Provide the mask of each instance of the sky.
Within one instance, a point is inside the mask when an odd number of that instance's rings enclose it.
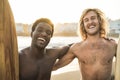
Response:
[[[113,20],[120,19],[120,8],[119,10],[120,4],[119,5],[120,1],[120,0],[8,0],[10,4],[14,17],[16,23],[33,23],[36,19],[44,17],[51,19],[53,23],[66,23],[75,22],[79,22],[80,17],[83,10],[87,8],[98,8],[100,9],[105,13],[106,17],[107,17]]]

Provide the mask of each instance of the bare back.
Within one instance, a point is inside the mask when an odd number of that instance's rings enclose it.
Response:
[[[84,41],[80,43],[78,43],[73,46],[73,50],[72,50],[76,57],[78,58],[80,66],[83,79],[84,80],[110,80],[111,74],[112,62],[114,55],[115,57],[116,46],[115,42],[112,40],[107,40],[105,39],[100,42],[94,43],[90,43],[86,41]]]

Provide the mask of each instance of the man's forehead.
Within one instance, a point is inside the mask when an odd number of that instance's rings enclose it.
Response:
[[[83,19],[88,16],[97,16],[97,13],[94,11],[90,11],[88,12],[84,15]]]
[[[41,22],[37,24],[37,26],[40,25],[47,25],[52,28],[53,27],[49,24],[45,22]]]

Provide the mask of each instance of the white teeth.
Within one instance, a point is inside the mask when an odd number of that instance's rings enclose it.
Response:
[[[96,27],[94,26],[89,26],[90,29]]]
[[[43,38],[40,38],[39,36],[38,40],[47,41]]]

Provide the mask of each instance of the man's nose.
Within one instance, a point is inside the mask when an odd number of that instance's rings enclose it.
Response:
[[[91,24],[92,22],[92,20],[89,20],[88,23]]]
[[[45,32],[41,32],[41,34],[39,35],[46,36],[47,36],[47,33]]]

